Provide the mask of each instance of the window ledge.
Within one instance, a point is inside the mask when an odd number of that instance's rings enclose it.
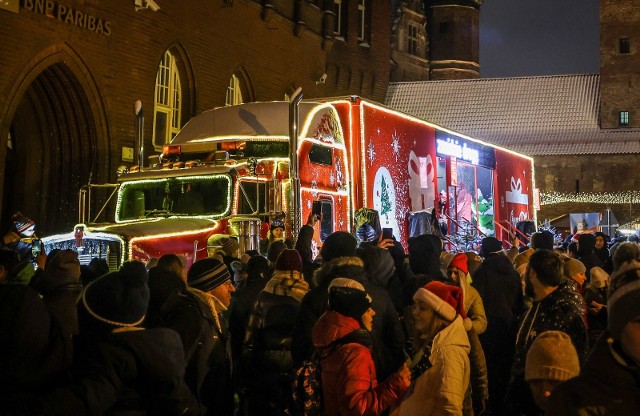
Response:
[[[370,48],[370,46],[368,42],[361,40],[359,40],[358,45],[360,47],[366,48]]]

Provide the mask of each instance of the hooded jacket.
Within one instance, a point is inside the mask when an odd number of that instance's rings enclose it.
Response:
[[[470,363],[469,359],[470,343],[461,317],[457,316],[455,320],[434,337],[429,358],[432,366],[412,381],[412,385],[407,396],[402,401],[399,408],[394,411],[392,415],[410,416],[417,415],[462,415],[463,409],[463,404],[470,380]]]
[[[597,266],[601,268],[604,264],[598,256],[594,253],[595,247],[595,236],[589,233],[580,234],[578,245],[578,258],[584,265],[586,269],[585,273],[587,277],[589,277],[591,268]]]
[[[335,277],[348,277],[362,284],[367,292],[373,298],[372,307],[376,314],[371,335],[373,342],[373,355],[378,373],[382,379],[398,369],[404,360],[404,354],[403,350],[405,338],[399,317],[386,289],[370,281],[367,276],[362,259],[358,257],[338,257],[323,264],[321,268],[317,270],[314,276],[316,287],[309,291],[302,301],[296,322],[292,348],[292,352],[295,366],[301,364],[303,360],[311,357],[312,349],[311,333],[313,326],[322,314],[327,310],[328,300],[328,286]]]
[[[398,374],[393,374],[386,380],[378,385],[376,371],[372,358],[369,345],[368,333],[360,328],[360,324],[353,318],[345,316],[333,311],[328,311],[322,315],[313,328],[312,337],[314,346],[321,351],[321,376],[325,415],[379,415],[402,397],[406,391]],[[337,341],[341,341],[339,345],[330,345]],[[346,337],[355,342],[346,342]]]
[[[507,257],[501,254],[493,254],[486,257],[476,272],[471,286],[476,289],[483,302],[487,320],[487,337],[495,336],[500,337],[506,334],[515,334],[515,329],[518,319],[524,310],[524,304],[521,280],[517,272]]]

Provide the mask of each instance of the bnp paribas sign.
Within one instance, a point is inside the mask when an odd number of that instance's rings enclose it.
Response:
[[[19,12],[19,1],[21,0],[0,0],[0,9],[2,9],[17,13]]]

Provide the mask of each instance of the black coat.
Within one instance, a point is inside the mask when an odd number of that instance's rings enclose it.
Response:
[[[179,336],[175,331],[164,328],[145,329],[136,328],[108,335],[81,352],[74,366],[74,380],[70,385],[53,391],[44,399],[44,415],[53,415],[105,414],[116,415],[200,415],[200,408],[197,401],[184,381],[184,354]]]
[[[51,388],[54,382],[71,362],[72,357],[68,355],[70,348],[70,341],[63,334],[61,327],[48,310],[36,291],[28,285],[18,285],[0,284],[0,404],[0,413],[11,415],[29,414],[33,410],[28,410],[33,404],[33,397],[47,388]]]
[[[481,340],[489,340],[490,338],[498,344],[505,344],[503,336],[509,336],[513,338],[511,343],[515,342],[515,335],[518,319],[524,311],[523,289],[520,277],[507,257],[501,254],[493,254],[486,257],[476,272],[471,285],[478,291],[483,303],[488,322],[487,329],[480,337]]]

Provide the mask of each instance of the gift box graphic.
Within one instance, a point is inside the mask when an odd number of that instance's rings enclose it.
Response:
[[[511,180],[511,190],[506,192],[506,202],[518,204],[528,205],[528,194],[523,194],[522,189],[522,183],[520,178],[516,181],[512,175]]]

